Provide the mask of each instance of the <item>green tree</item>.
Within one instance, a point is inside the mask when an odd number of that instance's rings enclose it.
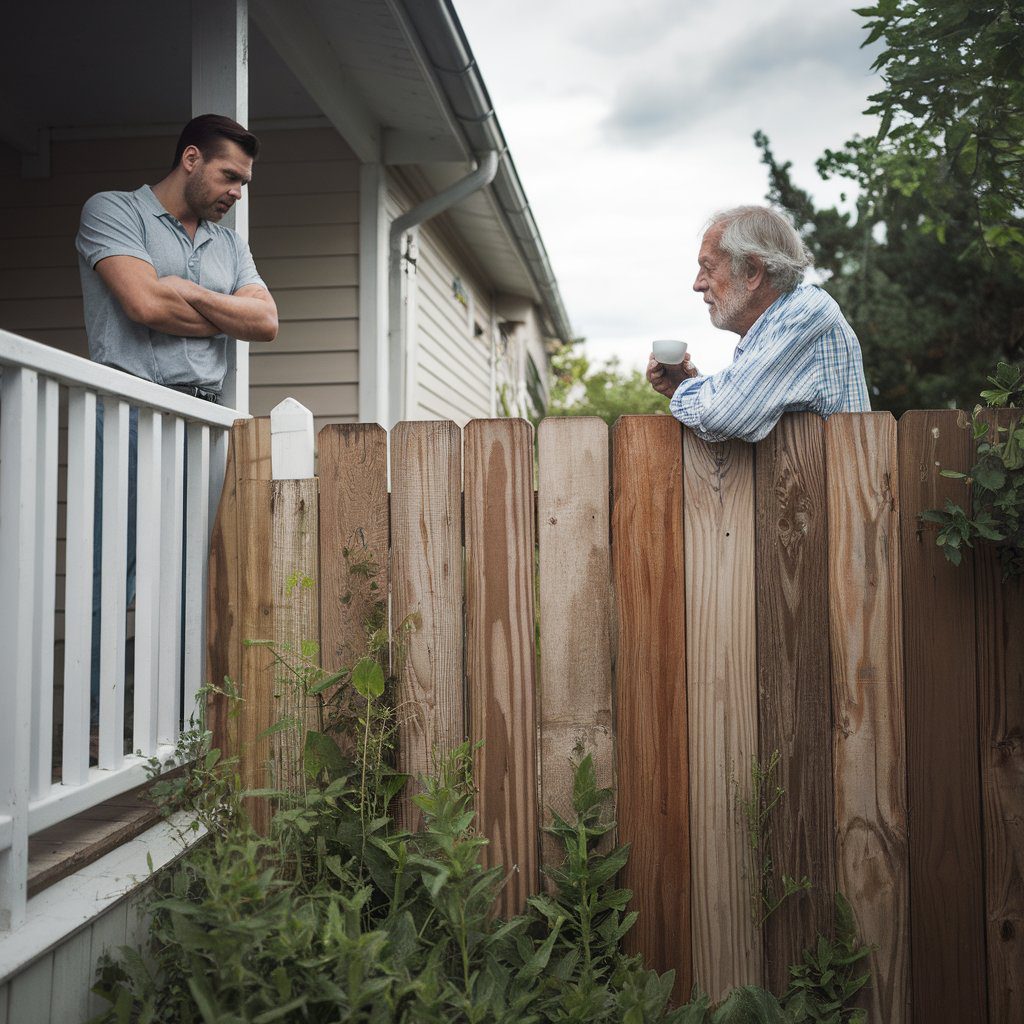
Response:
[[[589,358],[582,350],[581,344],[584,339],[578,337],[555,353],[551,360],[552,384],[546,414],[554,416],[579,415],[599,416],[611,425],[620,415],[668,413],[668,401],[651,388],[644,375],[638,371],[624,372],[615,358],[598,367],[594,367]]]
[[[871,97],[867,113],[881,117],[881,127],[875,140],[852,140],[840,151],[827,151],[818,166],[824,176],[835,174],[855,180],[864,196],[873,201],[893,191],[920,200],[916,211],[922,231],[934,231],[940,240],[956,236],[955,254],[1000,254],[1024,278],[1024,0],[876,0],[875,4],[856,11],[866,19],[867,36],[863,45],[884,41],[873,67],[880,71],[885,87]]]
[[[824,287],[837,299],[860,338],[873,406],[899,414],[908,408],[973,407],[991,369],[1001,360],[1011,362],[1018,358],[1024,336],[1024,285],[1011,264],[971,245],[974,230],[968,214],[973,198],[965,192],[951,193],[947,203],[951,216],[943,234],[929,227],[925,198],[887,179],[886,169],[877,173],[870,193],[859,193],[854,214],[816,206],[808,193],[793,182],[790,163],[776,161],[766,136],[758,131],[754,137],[770,176],[767,199],[789,211],[825,278]],[[868,144],[855,141],[846,148],[866,161],[872,150]]]

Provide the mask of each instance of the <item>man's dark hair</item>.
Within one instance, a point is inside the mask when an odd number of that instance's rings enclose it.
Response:
[[[249,157],[255,159],[259,150],[259,141],[256,136],[236,122],[224,116],[213,114],[205,114],[192,119],[183,129],[178,140],[172,165],[172,170],[179,165],[184,151],[188,146],[197,146],[205,160],[210,159],[218,153],[224,140],[237,143]]]

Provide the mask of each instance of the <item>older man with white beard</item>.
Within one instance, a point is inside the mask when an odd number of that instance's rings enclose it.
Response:
[[[754,443],[767,435],[786,411],[812,411],[825,418],[836,413],[871,410],[858,339],[834,299],[819,287],[800,283],[812,260],[796,231],[784,216],[767,207],[743,206],[716,214],[706,229],[698,258],[699,268],[693,289],[703,294],[713,326],[740,335],[731,365],[717,373],[702,376],[687,356],[681,365],[662,365],[651,355],[646,374],[654,389],[669,398],[672,414],[708,442],[737,438]]]

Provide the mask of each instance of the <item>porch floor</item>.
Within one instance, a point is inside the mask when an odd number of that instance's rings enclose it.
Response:
[[[37,833],[29,839],[28,897],[33,897],[49,886],[75,872],[151,827],[160,819],[160,812],[154,803],[147,798],[148,783]]]

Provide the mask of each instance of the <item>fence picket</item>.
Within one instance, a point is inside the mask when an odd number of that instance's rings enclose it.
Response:
[[[463,693],[461,446],[460,429],[448,420],[398,423],[391,434],[392,621],[399,633],[396,663],[398,679],[399,769],[414,776],[432,768],[436,755],[445,755],[466,738],[466,726]],[[416,828],[421,816],[410,798],[417,790],[414,782],[405,788],[398,806],[399,819],[405,827]],[[404,632],[402,622],[414,622],[416,627]]]
[[[64,786],[81,786],[87,781],[89,766],[90,700],[93,592],[93,558],[96,416],[96,394],[80,388],[69,388],[68,408],[67,522],[77,524],[77,530],[67,530],[65,580],[64,697],[61,781]]]
[[[128,515],[127,510],[129,439],[129,403],[108,396],[104,399],[102,497],[102,535],[109,541],[102,546],[99,721],[99,753],[98,766],[102,769],[115,769],[121,766],[124,754],[125,621],[126,611],[126,544]]]
[[[234,685],[240,685],[244,635],[241,631],[242,560],[242,538],[248,528],[247,511],[241,504],[240,485],[243,480],[271,480],[271,442],[269,417],[237,421],[227,434],[227,455],[224,470],[224,480],[211,531],[208,576],[209,580],[206,627],[207,647],[207,678],[218,688],[224,688],[226,678]],[[223,750],[238,751],[238,720],[229,716],[227,700],[212,690],[207,701],[207,724],[212,734],[213,747]]]
[[[43,378],[39,380],[37,447],[37,515],[35,608],[33,614],[34,677],[33,692],[33,749],[31,791],[33,799],[49,793],[52,782],[53,762],[53,734],[55,591],[57,528],[57,451],[59,386],[55,380]]]
[[[161,490],[162,472],[162,436],[163,416],[155,410],[140,409],[138,427],[138,487],[134,691],[134,728],[133,749],[140,749],[147,757],[155,753],[157,744],[160,616],[160,561],[163,509]]]
[[[762,976],[761,932],[752,919],[750,879],[756,867],[748,851],[748,833],[740,799],[750,800],[750,760],[757,756],[757,684],[754,582],[754,502],[753,447],[737,441],[711,445],[684,431],[684,456],[686,591],[687,672],[691,799],[690,810],[693,886],[694,980],[716,1001],[735,985],[759,983]]]
[[[204,623],[207,576],[209,528],[209,499],[211,459],[210,427],[206,424],[190,422],[185,430],[188,455],[186,492],[185,545],[185,628],[183,717],[186,728],[198,714],[196,703],[198,690],[204,684],[204,645],[195,641],[204,636]]]
[[[833,695],[833,755],[836,826],[836,886],[850,901],[862,940],[877,947],[871,959],[872,983],[866,996],[869,1018],[882,1024],[896,1024],[909,1019],[909,900],[905,733],[896,422],[888,412],[865,415],[836,414],[826,423],[827,499],[831,658]]]
[[[618,617],[618,659],[616,667],[616,720],[619,838],[633,846],[621,883],[635,893],[631,906],[641,912],[637,925],[625,939],[630,952],[644,952],[648,965],[660,971],[676,969],[674,995],[678,1000],[689,997],[692,980],[689,808],[681,427],[672,417],[623,416],[613,427],[613,468],[612,555]]]
[[[770,845],[777,886],[779,874],[811,878],[812,892],[790,898],[767,919],[765,930],[766,980],[773,991],[784,991],[789,981],[788,964],[800,962],[802,950],[831,928],[835,887],[827,587],[824,422],[812,413],[787,415],[767,438],[757,445],[755,455],[756,584],[759,681],[760,759],[765,762],[776,749],[780,754],[777,780],[786,793],[772,815]]]
[[[572,821],[573,774],[571,761],[578,749],[593,756],[598,786],[613,788],[615,771],[612,723],[612,651],[611,562],[609,538],[609,441],[607,424],[596,416],[543,419],[538,430],[539,475],[538,486],[539,599],[540,664],[539,721],[541,804],[542,820],[548,821],[550,808]],[[565,852],[551,836],[542,836],[542,862],[547,865],[559,865]]]
[[[323,668],[330,673],[351,666],[366,652],[366,626],[379,611],[379,603],[384,601],[385,623],[388,591],[388,554],[389,532],[387,480],[387,434],[378,424],[326,425],[318,434],[320,494],[320,578],[321,656]],[[359,566],[374,567],[368,573]]]
[[[26,914],[32,694],[33,664],[34,660],[32,618],[34,606],[36,523],[35,504],[36,482],[38,375],[34,370],[5,366],[0,377],[0,564],[5,568],[0,577],[0,650],[4,651],[5,707],[0,720],[0,819],[4,841],[0,845],[0,931],[17,929],[24,922]]]
[[[1020,741],[1024,735],[1024,578],[1003,581],[998,557],[991,547],[981,545],[975,555],[977,641],[985,874],[986,923],[988,962],[989,1020],[996,1023],[1024,1020],[1024,744]],[[1020,420],[1020,410],[985,413],[992,425],[1008,426]]]
[[[306,670],[319,667],[318,532],[318,487],[316,478],[276,480],[272,482],[271,576],[274,648],[283,662],[275,672],[277,701],[271,724],[287,720],[295,725],[273,735],[275,784],[292,791],[301,790],[303,783],[301,738],[306,728],[319,729],[319,721],[314,700],[307,696],[309,680]]]
[[[472,420],[465,427],[466,676],[472,739],[484,743],[475,756],[478,825],[491,842],[483,853],[486,865],[501,864],[510,875],[500,898],[499,913],[507,916],[524,911],[526,898],[538,890],[538,833],[536,755],[536,690],[535,667],[533,430],[526,420]]]
[[[161,743],[175,744],[178,738],[181,718],[182,616],[182,561],[184,498],[184,421],[178,416],[168,416],[163,424],[161,465],[163,478],[161,490],[163,509],[161,524],[160,566],[159,661],[157,741]]]
[[[911,930],[914,1019],[939,1024],[986,1019],[986,983],[978,749],[974,587],[970,552],[960,567],[950,565],[918,517],[922,511],[943,506],[946,499],[967,500],[962,484],[939,477],[939,467],[966,471],[972,459],[969,435],[957,427],[957,411],[905,412],[898,427],[907,731]]]
[[[228,749],[240,756],[239,772],[242,789],[256,789],[275,784],[275,780],[267,768],[273,764],[272,738],[265,733],[279,718],[275,694],[280,673],[271,648],[251,641],[273,642],[276,629],[276,612],[273,584],[273,483],[268,479],[243,478],[237,479],[234,501],[238,518],[237,548],[239,568],[237,603],[238,629],[238,669],[232,679],[242,700],[232,728],[234,746]],[[269,830],[270,808],[266,800],[247,798],[245,806],[255,828],[264,834]],[[243,467],[236,464],[236,473]]]

